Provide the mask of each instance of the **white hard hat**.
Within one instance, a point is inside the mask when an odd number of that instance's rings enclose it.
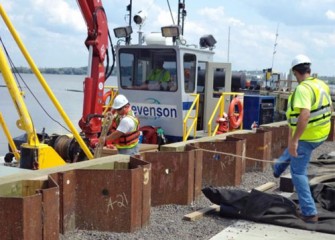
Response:
[[[292,68],[300,64],[305,64],[303,63],[311,64],[311,60],[306,55],[300,54],[296,56],[295,57],[292,62],[291,68]]]
[[[123,107],[124,106],[129,103],[128,99],[123,95],[119,94],[121,95],[117,95],[114,100],[112,107],[114,109],[119,109]]]

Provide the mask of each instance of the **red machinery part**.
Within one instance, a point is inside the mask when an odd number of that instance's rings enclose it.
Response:
[[[86,39],[85,44],[89,50],[91,59],[89,59],[89,76],[86,77],[84,83],[84,91],[83,114],[78,124],[88,139],[93,140],[97,138],[98,134],[101,130],[101,121],[100,117],[103,111],[103,104],[104,84],[106,76],[104,62],[108,48],[108,22],[101,0],[78,0],[78,3],[87,26],[88,35]]]

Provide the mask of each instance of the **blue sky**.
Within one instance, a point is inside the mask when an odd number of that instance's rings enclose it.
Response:
[[[282,72],[288,72],[292,58],[296,55],[302,53],[308,55],[312,60],[312,70],[322,75],[335,76],[335,27],[335,0],[278,0],[274,1],[266,0],[207,0],[185,0],[187,15],[185,21],[184,37],[188,44],[198,44],[201,35],[212,34],[217,41],[215,52],[215,61],[226,62],[228,58],[228,33],[230,28],[229,60],[232,64],[233,70],[258,70],[271,67],[274,58],[273,69]],[[2,0],[1,3],[38,67],[78,67],[87,65],[88,53],[84,43],[87,35],[85,23],[75,0]],[[147,12],[147,19],[142,28],[144,34],[152,32],[159,32],[161,26],[173,24],[166,0],[133,0],[133,14],[141,10]],[[107,14],[110,30],[114,43],[116,43],[112,29],[118,26],[123,26],[128,23],[126,7],[130,2],[126,0],[102,0]],[[2,20],[0,26],[0,34],[16,66],[27,66],[27,65],[9,34]],[[170,0],[170,5],[176,22],[178,0]],[[132,42],[137,44],[137,26],[133,24],[134,33]],[[276,54],[273,55],[277,28],[278,32]]]

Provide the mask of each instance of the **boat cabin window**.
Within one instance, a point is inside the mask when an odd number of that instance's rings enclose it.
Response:
[[[178,88],[177,77],[176,51],[172,49],[132,49],[120,49],[119,55],[120,83],[121,88],[137,90],[156,91],[177,91]]]
[[[198,64],[198,72],[197,89],[197,93],[199,93],[201,94],[205,92],[204,89],[205,91],[205,81],[206,67],[206,63],[204,62],[199,61]]]
[[[195,83],[196,65],[196,56],[193,54],[185,54],[184,57],[184,89],[186,93],[193,93],[195,89]]]

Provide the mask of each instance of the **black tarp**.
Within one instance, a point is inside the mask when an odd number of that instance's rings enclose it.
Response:
[[[250,220],[256,222],[272,224],[294,228],[321,232],[335,234],[335,182],[333,183],[322,183],[311,187],[312,193],[317,205],[319,219],[318,223],[306,223],[298,217],[298,211],[299,213],[297,196],[295,195],[289,198],[276,194],[265,193],[255,190],[249,192],[242,190],[207,187],[202,189],[202,191],[207,198],[214,204],[220,205],[220,216],[225,217]]]

